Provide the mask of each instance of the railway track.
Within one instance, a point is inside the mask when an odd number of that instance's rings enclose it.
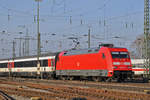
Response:
[[[8,94],[15,95],[19,95],[23,96],[28,97],[38,96],[42,98],[42,100],[70,100],[73,98],[86,98],[86,100],[149,100],[150,96],[150,95],[143,92],[144,89],[149,89],[148,87],[150,84],[147,84],[148,86],[144,88],[141,86],[143,90],[138,89],[133,91],[133,90],[130,91],[129,89],[134,87],[134,89],[138,87],[138,84],[134,85],[135,84],[130,85],[129,83],[125,84],[124,84],[114,83],[100,83],[88,82],[70,81],[52,80],[45,80],[27,79],[14,79],[12,80],[0,79],[0,85],[1,83],[0,89],[6,93]],[[7,85],[6,87],[4,86],[1,85],[3,84]],[[119,88],[119,86],[120,87],[120,91]],[[124,86],[125,88],[122,87]],[[116,88],[117,88],[119,89],[115,89]],[[19,85],[19,89],[18,87]],[[128,90],[127,88],[128,86]]]
[[[83,81],[72,81],[64,80],[66,81],[60,80],[47,80],[31,79],[26,79],[18,78],[14,80],[11,81],[24,82],[32,82],[45,84],[49,85],[47,84],[57,85],[55,84],[59,85],[72,86],[76,86],[84,88],[90,88],[103,89],[107,89],[122,90],[126,91],[139,92],[144,92],[144,90],[150,90],[150,83],[130,83],[132,82],[128,83],[113,83],[107,82],[109,83],[103,82],[99,82]]]
[[[60,98],[66,100],[70,100],[71,98],[75,98],[79,97],[82,98],[86,98],[88,100],[131,100],[135,99],[140,100],[148,100],[150,96],[146,94],[129,93],[120,91],[113,91],[109,90],[95,89],[87,88],[89,89],[75,87],[71,87],[55,86],[48,86],[36,84],[26,84],[26,86],[30,88],[30,89],[20,88],[22,89],[4,87],[0,87],[2,90],[9,94],[25,96],[29,97],[38,96],[42,98],[44,100],[59,100]],[[38,89],[38,91],[32,90],[30,90],[31,88],[34,89]],[[48,92],[40,91],[43,90],[47,91]],[[56,99],[57,98],[59,99]]]
[[[0,89],[0,100],[16,100],[2,91]]]

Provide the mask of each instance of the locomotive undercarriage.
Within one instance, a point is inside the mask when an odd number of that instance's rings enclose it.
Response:
[[[80,75],[80,73],[79,72],[74,75],[74,73],[66,74],[67,75],[61,74],[58,75],[58,79],[65,80],[88,80],[92,81],[90,80],[100,82],[101,81],[110,82],[115,80],[119,82],[122,82],[128,79],[131,80],[133,75],[133,72],[131,71],[114,71],[114,73],[112,77],[108,77],[107,75],[101,75],[99,72],[96,76],[96,72],[95,74],[90,74],[92,73],[86,74],[86,75],[82,73],[84,75]]]
[[[131,71],[114,71],[114,74],[112,78],[118,81],[119,82],[126,81],[124,80],[130,79],[130,81],[133,77],[133,72]]]
[[[114,71],[114,73],[113,77],[108,77],[96,76],[92,76],[92,80],[95,81],[102,81],[109,82],[113,81],[122,82],[126,80],[132,80],[133,78],[133,72],[131,71]]]

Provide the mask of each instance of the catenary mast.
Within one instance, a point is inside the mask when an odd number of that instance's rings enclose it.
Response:
[[[39,3],[43,0],[35,0],[37,3],[37,75],[40,76],[40,59],[39,59],[41,52],[40,39],[40,29],[39,16],[39,7],[40,9]]]
[[[149,0],[144,0],[144,51],[143,49],[144,53],[143,51],[145,61],[145,65],[146,71],[145,70],[146,74],[146,75],[144,76],[148,78],[150,75],[150,71],[148,70],[150,66],[148,65],[150,65],[149,61],[150,57],[150,50],[149,46],[150,48],[149,43],[150,42],[149,35],[149,31],[150,27],[149,22]]]

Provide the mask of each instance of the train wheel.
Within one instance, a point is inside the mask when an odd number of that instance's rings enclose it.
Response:
[[[100,77],[96,76],[91,78],[93,79],[91,80],[98,82],[102,80]]]
[[[60,76],[60,79],[63,80],[67,80],[67,77],[63,76]]]
[[[119,78],[118,77],[117,82],[124,82],[125,80],[121,78]]]
[[[112,80],[112,78],[109,78],[105,79],[105,82],[111,82]]]
[[[72,77],[67,78],[70,80],[71,80],[75,79]]]
[[[42,76],[44,79],[48,79],[47,78],[48,75],[45,73],[43,73]]]
[[[149,79],[147,78],[143,78],[143,83],[148,83],[149,81]]]

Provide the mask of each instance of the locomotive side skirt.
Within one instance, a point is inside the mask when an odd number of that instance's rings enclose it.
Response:
[[[108,75],[108,71],[106,70],[56,70],[56,75],[60,75],[65,76],[65,75],[70,76],[104,76],[104,77]]]

